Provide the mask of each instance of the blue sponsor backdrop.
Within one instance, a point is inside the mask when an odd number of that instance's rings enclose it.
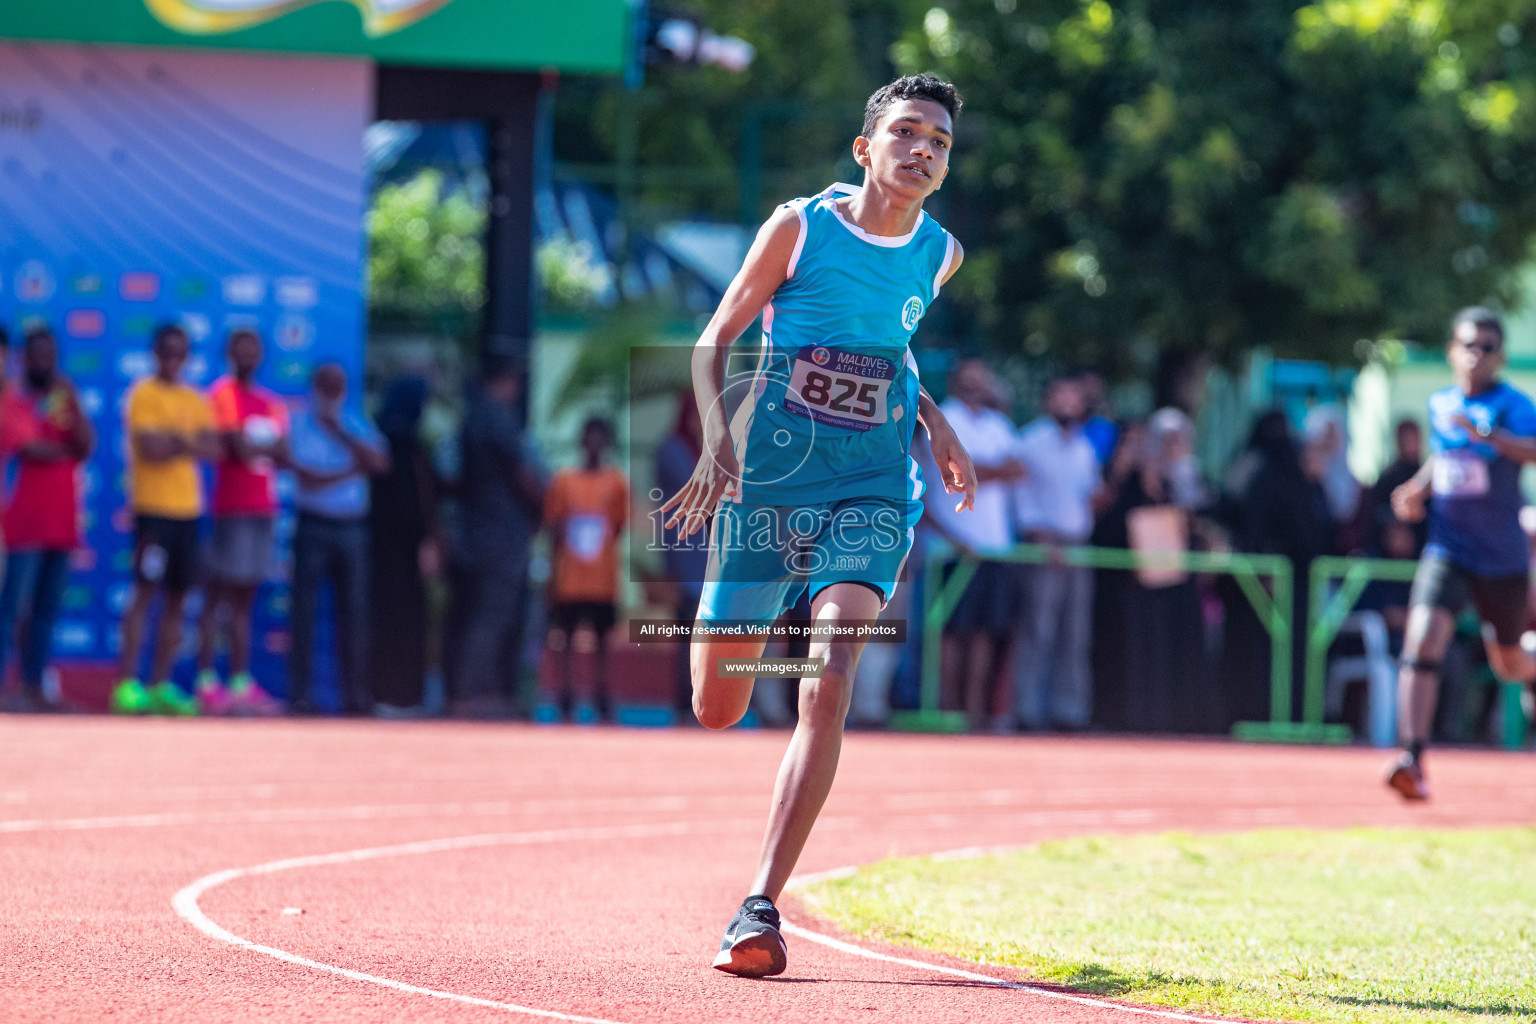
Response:
[[[111,661],[119,650],[118,620],[130,588],[131,518],[126,508],[121,403],[128,385],[151,369],[147,342],[156,323],[178,321],[194,341],[188,379],[203,386],[223,372],[225,335],[234,325],[254,325],[267,343],[260,381],[299,405],[311,368],[319,361],[340,361],[361,390],[363,307],[361,290],[365,188],[361,139],[371,108],[371,67],[362,61],[0,43],[0,320],[15,338],[33,322],[47,323],[59,337],[63,370],[75,381],[100,436],[97,451],[83,471],[85,547],[79,552],[55,638],[61,659]],[[259,680],[281,694],[285,677],[288,540],[292,533],[291,480],[285,479],[274,578],[259,598],[253,667]]]

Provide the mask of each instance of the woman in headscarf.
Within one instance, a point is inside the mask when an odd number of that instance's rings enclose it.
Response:
[[[1203,732],[1221,727],[1205,688],[1210,676],[1203,657],[1190,655],[1189,638],[1204,635],[1199,592],[1194,577],[1165,586],[1148,587],[1132,572],[1102,572],[1094,636],[1109,639],[1095,659],[1096,680],[1104,679],[1104,720],[1135,732]],[[1193,451],[1193,427],[1185,413],[1165,407],[1145,423],[1128,426],[1106,476],[1102,513],[1093,536],[1095,545],[1131,547],[1130,521],[1138,509],[1169,505],[1189,515],[1202,510],[1206,503],[1205,489]]]
[[[1304,468],[1322,487],[1331,516],[1340,532],[1336,546],[1341,550],[1350,550],[1358,546],[1360,530],[1356,529],[1363,489],[1348,466],[1348,433],[1343,411],[1335,404],[1318,405],[1310,410],[1304,421],[1303,434],[1305,443]]]
[[[371,600],[373,636],[369,661],[375,699],[382,704],[402,709],[421,705],[427,662],[427,582],[440,571],[436,480],[419,434],[422,415],[429,394],[426,381],[417,376],[398,378],[387,388],[375,420],[388,445],[391,470],[373,480],[371,500],[372,588]]]
[[[1234,550],[1247,553],[1280,554],[1291,559],[1295,571],[1293,591],[1293,715],[1300,712],[1305,666],[1307,584],[1312,559],[1335,552],[1336,527],[1324,488],[1308,473],[1285,413],[1277,409],[1262,414],[1254,424],[1246,450],[1235,460],[1228,482],[1227,506]],[[1229,708],[1232,720],[1267,720],[1270,714],[1269,637],[1245,596],[1230,577],[1223,577],[1220,588],[1226,610],[1226,630],[1222,677],[1232,681]]]

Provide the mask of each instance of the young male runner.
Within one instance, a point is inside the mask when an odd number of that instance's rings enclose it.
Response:
[[[705,434],[702,453],[690,481],[663,506],[684,537],[698,529],[714,508],[709,565],[697,624],[771,623],[809,587],[816,626],[875,620],[896,586],[921,508],[923,482],[908,452],[916,420],[924,423],[948,493],[964,492],[960,505],[970,507],[978,484],[971,460],[920,383],[907,344],[925,310],[961,263],[961,246],[921,209],[946,176],[959,97],[952,85],[924,75],[901,78],[872,94],[852,154],[865,171],[862,189],[836,183],[818,196],[790,201],[767,220],[693,353],[693,380]],[[783,972],[787,954],[775,905],[826,799],[836,770],[855,670],[864,639],[813,640],[809,657],[824,659],[823,673],[800,681],[798,723],[781,767],[751,893],[731,920],[713,966],[728,973],[756,978]],[[747,711],[753,679],[722,674],[722,661],[760,657],[764,640],[699,632],[690,648],[694,711],[703,726],[723,730]],[[729,425],[723,403],[738,398],[724,387],[730,347],[761,311],[764,331],[757,368]]]
[[[1391,494],[1395,514],[1406,523],[1428,519],[1428,538],[1412,588],[1399,683],[1399,735],[1405,751],[1388,768],[1385,782],[1407,800],[1425,800],[1429,794],[1421,760],[1434,718],[1441,661],[1455,629],[1455,617],[1470,599],[1484,622],[1484,637],[1490,667],[1501,681],[1536,681],[1536,664],[1519,644],[1526,619],[1530,553],[1518,516],[1523,502],[1518,481],[1522,462],[1536,462],[1536,407],[1530,398],[1498,378],[1505,361],[1503,325],[1491,310],[1473,306],[1456,314],[1446,354],[1457,383],[1433,394],[1428,402],[1431,456],[1417,474]]]

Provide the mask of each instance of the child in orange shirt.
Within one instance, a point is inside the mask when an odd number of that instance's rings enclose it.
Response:
[[[572,652],[575,647],[595,652],[593,688],[600,719],[612,721],[607,672],[607,637],[616,621],[618,538],[627,521],[628,484],[621,470],[603,465],[603,457],[612,440],[612,428],[607,421],[595,417],[585,423],[582,434],[583,468],[558,472],[547,492],[543,524],[551,530],[554,545],[548,593],[549,625],[545,646],[560,662],[560,708],[563,719],[572,720]],[[575,631],[583,623],[591,629],[591,638]]]

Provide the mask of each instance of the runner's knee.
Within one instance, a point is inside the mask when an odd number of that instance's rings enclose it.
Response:
[[[750,698],[750,690],[747,700],[731,700],[717,693],[712,694],[707,688],[696,688],[692,702],[695,715],[701,725],[710,730],[722,730],[738,723],[746,712]]]
[[[852,674],[846,665],[836,663],[830,659],[821,677],[807,680],[802,685],[800,695],[800,712],[802,719],[820,722],[841,722],[846,716],[852,693]]]

